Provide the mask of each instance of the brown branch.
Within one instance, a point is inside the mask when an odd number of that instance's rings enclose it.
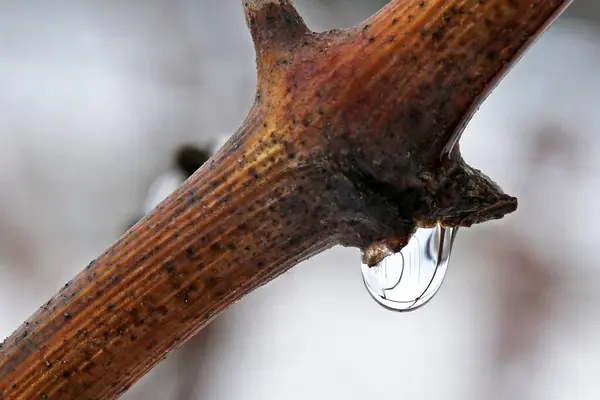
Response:
[[[439,221],[448,226],[466,226],[501,216],[516,209],[516,199],[504,194],[489,178],[464,164],[455,142],[471,113],[506,70],[567,4],[568,0],[395,0],[359,27],[316,34],[308,30],[288,0],[247,0],[243,5],[256,48],[259,79],[254,106],[235,136],[179,189],[84,270],[4,342],[0,350],[0,399],[113,399],[234,302],[301,261],[336,244],[360,247],[368,263],[377,263],[382,246],[398,251],[417,226],[429,226]]]

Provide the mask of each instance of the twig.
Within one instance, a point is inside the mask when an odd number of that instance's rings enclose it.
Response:
[[[5,341],[0,350],[0,399],[113,399],[238,299],[299,262],[336,244],[361,248],[369,265],[379,261],[382,246],[398,252],[417,226],[428,226],[440,222],[448,226],[465,226],[499,217],[516,209],[516,199],[504,194],[492,181],[463,162],[456,143],[469,117],[505,71],[570,1],[566,0],[395,0],[365,22],[351,29],[317,33],[309,31],[288,0],[245,0],[245,15],[257,50],[258,84],[255,102],[246,120],[230,141],[173,194],[93,262]]]

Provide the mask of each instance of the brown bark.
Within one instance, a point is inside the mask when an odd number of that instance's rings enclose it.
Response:
[[[367,262],[376,263],[385,248],[398,252],[416,227],[442,223],[448,226],[467,226],[501,216],[516,209],[516,199],[504,194],[489,178],[464,164],[456,143],[466,121],[505,71],[570,1],[559,0],[396,0],[356,28],[319,33],[310,32],[288,0],[245,0],[246,18],[257,49],[258,83],[255,102],[245,122],[230,141],[173,194],[93,262],[5,341],[0,350],[0,399],[110,399],[118,396],[152,367],[237,300],[306,258],[337,244],[362,248]]]

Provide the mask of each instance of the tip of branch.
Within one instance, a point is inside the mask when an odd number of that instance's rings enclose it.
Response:
[[[270,49],[276,50],[278,49],[283,50],[292,46],[296,43],[304,36],[310,32],[291,1],[287,0],[243,0],[246,21],[251,33],[257,52],[261,52]]]
[[[436,197],[438,219],[444,226],[453,227],[465,227],[495,219],[501,218],[517,209],[517,199],[504,193],[498,185],[482,172],[462,163],[448,179],[448,183],[439,193]]]

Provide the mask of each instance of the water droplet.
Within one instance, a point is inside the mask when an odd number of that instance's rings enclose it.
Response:
[[[390,255],[374,267],[369,268],[366,264],[362,264],[361,269],[365,285],[369,293],[377,303],[388,309],[395,311],[412,311],[424,305],[432,299],[439,290],[441,286],[446,273],[452,247],[458,228],[445,228],[438,226],[431,229],[418,229],[404,248],[398,253]]]

